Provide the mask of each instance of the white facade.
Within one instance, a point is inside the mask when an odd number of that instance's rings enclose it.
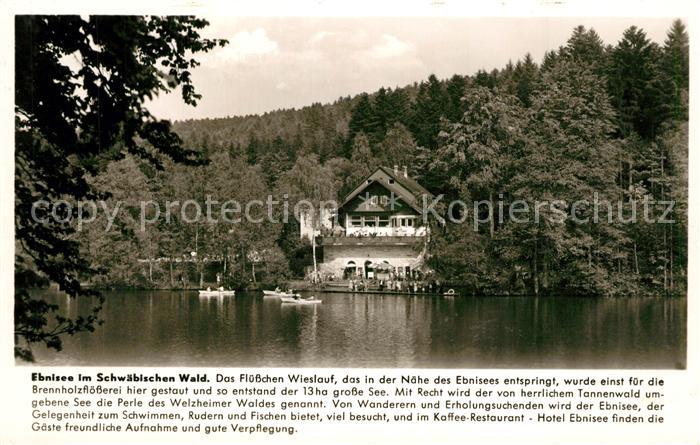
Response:
[[[431,196],[429,192],[408,176],[405,168],[402,173],[397,169],[391,170],[379,167],[350,193],[337,210],[326,215],[323,226],[326,230],[316,230],[316,235],[322,234],[318,242],[323,248],[323,260],[318,268],[323,276],[333,275],[336,279],[358,277],[369,279],[411,276],[415,271],[425,272],[424,262],[429,231],[420,204],[423,200],[423,195]],[[314,232],[307,221],[303,221],[301,235],[311,237]]]
[[[425,246],[422,239],[415,238],[411,239],[413,243],[403,242],[394,238],[388,239],[380,239],[376,238],[371,243],[367,240],[356,239],[344,240],[324,240],[324,259],[319,269],[324,276],[331,275],[339,279],[355,277],[376,278],[380,272],[373,266],[385,264],[389,266],[389,270],[396,276],[404,277],[412,271],[422,270],[425,257]]]
[[[369,216],[356,215],[346,218],[344,228],[346,236],[423,236],[427,235],[427,227],[419,224],[421,219],[417,216],[409,215],[394,215],[389,217]]]

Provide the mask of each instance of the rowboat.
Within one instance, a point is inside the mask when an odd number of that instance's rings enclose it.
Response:
[[[292,293],[280,291],[277,291],[263,290],[264,297],[287,297],[292,298],[295,296],[299,296],[299,294]]]
[[[295,304],[318,304],[322,302],[322,300],[316,298],[312,296],[313,297],[305,298],[284,297],[280,298],[282,303]]]
[[[212,296],[216,297],[221,296],[234,296],[235,294],[235,290],[199,290],[199,296],[202,297],[207,297]]]

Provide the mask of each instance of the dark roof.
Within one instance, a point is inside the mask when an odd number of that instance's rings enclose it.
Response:
[[[418,196],[425,195],[432,197],[433,195],[426,189],[416,181],[410,177],[404,177],[402,171],[396,172],[399,174],[394,174],[394,170],[386,167],[378,167],[397,182],[407,189],[413,194]]]
[[[434,197],[431,193],[412,178],[403,176],[403,171],[399,171],[395,175],[393,169],[380,166],[369,175],[362,180],[343,200],[340,209],[361,192],[367,185],[366,181],[380,170],[405,189],[409,191],[410,195],[406,195],[404,191],[399,189],[388,182],[379,181],[385,187],[399,196],[409,205],[420,213],[422,212],[421,201],[423,194],[430,198]]]

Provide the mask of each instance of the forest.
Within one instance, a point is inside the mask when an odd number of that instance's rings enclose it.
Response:
[[[195,165],[165,160],[161,168],[117,145],[111,150],[119,156],[94,159],[95,167],[84,179],[97,196],[105,196],[109,208],[119,202],[122,209],[108,232],[100,213],[96,221],[71,235],[96,273],[85,277],[85,283],[98,288],[170,288],[207,285],[219,275],[227,286],[242,288],[300,278],[313,259],[310,243],[300,239],[298,223],[208,223],[198,214],[174,216],[140,228],[140,203],[194,200],[204,205],[206,199],[246,201],[286,195],[292,200],[340,199],[377,166],[407,165],[410,175],[443,200],[489,201],[495,210],[481,216],[490,222],[475,229],[471,224],[432,221],[428,263],[442,281],[465,287],[476,294],[643,296],[648,295],[683,295],[686,287],[687,241],[689,39],[683,22],[672,22],[664,42],[652,42],[642,28],[628,27],[615,45],[605,45],[595,30],[578,26],[562,46],[545,54],[540,64],[529,54],[498,69],[440,79],[433,75],[418,83],[341,98],[330,104],[315,103],[300,109],[275,110],[266,114],[174,122],[172,127],[187,148],[209,160]],[[513,202],[593,200],[593,196],[620,204],[625,218],[584,224],[546,219],[517,224],[503,217]],[[669,224],[624,221],[638,203],[674,200]],[[593,205],[577,208],[578,217],[592,216]]]

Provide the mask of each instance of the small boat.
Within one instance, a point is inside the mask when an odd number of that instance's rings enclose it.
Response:
[[[200,297],[209,296],[234,296],[235,294],[235,290],[230,290],[216,289],[214,290],[208,289],[206,290],[199,290],[199,295]]]
[[[281,300],[282,303],[295,304],[318,304],[322,302],[323,301],[317,298],[313,296],[308,298],[290,297],[282,297]]]
[[[267,290],[263,290],[264,297],[287,297],[292,298],[296,296],[299,297],[300,295],[295,293],[280,291],[275,290],[273,291]]]

